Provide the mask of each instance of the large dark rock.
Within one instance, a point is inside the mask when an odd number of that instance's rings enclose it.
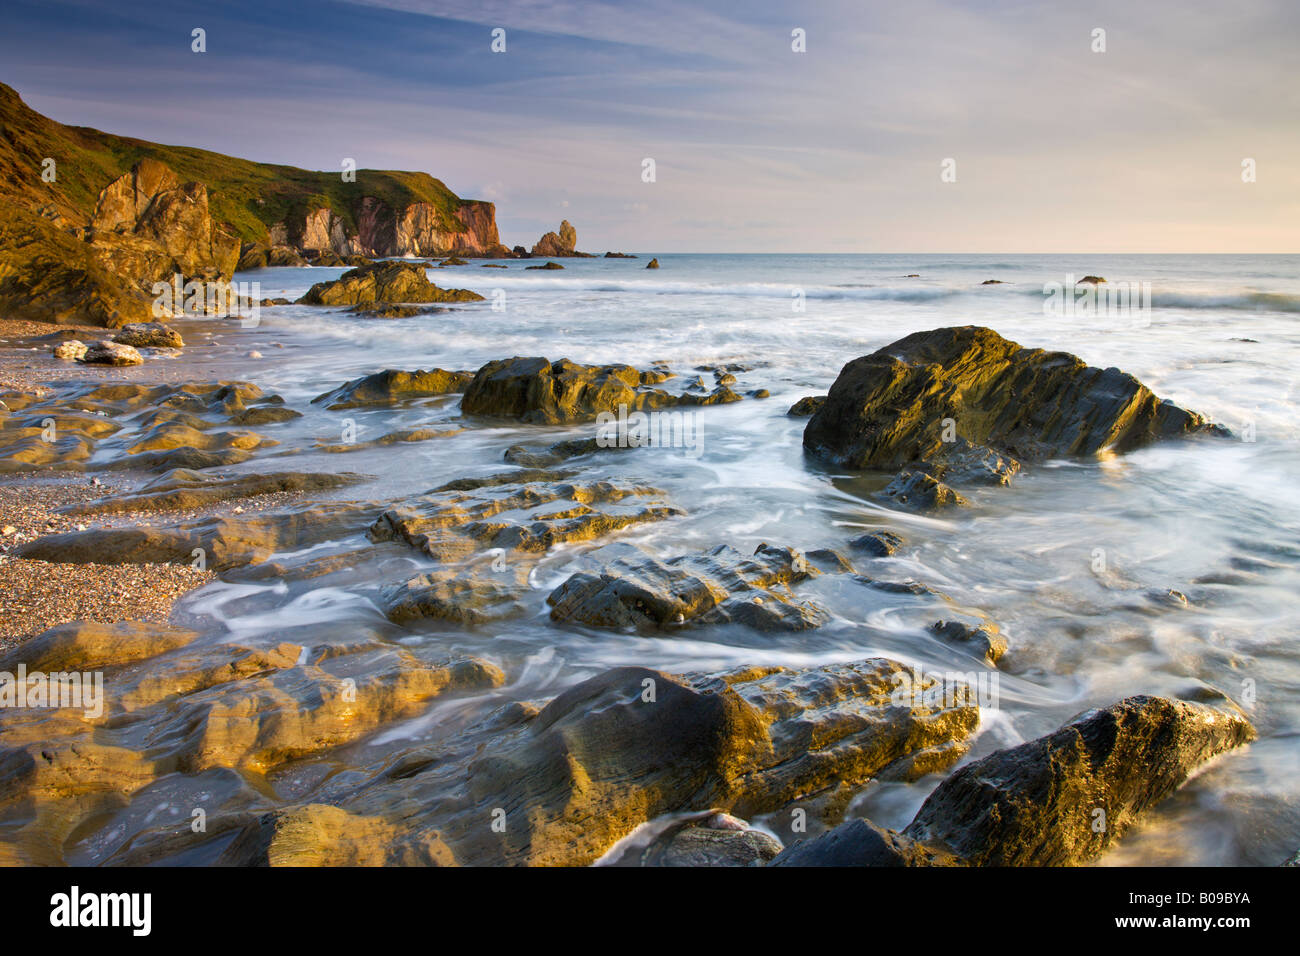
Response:
[[[676,406],[700,406],[726,403],[743,400],[728,386],[720,385],[707,394],[678,394],[656,387],[670,377],[668,373],[655,370],[643,371],[627,365],[587,366],[564,359],[552,363],[544,358],[513,357],[488,363],[479,370],[465,392],[461,407],[464,413],[508,417],[534,424],[558,424],[592,420],[603,412],[617,413],[622,407],[629,411],[648,411]]]
[[[1024,348],[986,328],[968,326],[918,332],[846,365],[804,431],[804,449],[846,468],[896,471],[908,466],[921,466],[936,478],[969,481],[984,473],[989,481],[1004,482],[1014,467],[1002,457],[1021,460],[1090,456],[1106,451],[1124,452],[1161,439],[1198,434],[1227,434],[1201,416],[1158,398],[1135,378],[1115,368],[1097,369],[1066,353]]]
[[[397,261],[379,261],[350,270],[336,280],[317,283],[299,300],[298,304],[325,305],[366,305],[378,303],[425,303],[481,301],[484,297],[467,289],[440,289],[428,279],[425,268],[422,264]]]
[[[1147,810],[1178,788],[1199,765],[1219,754],[1255,739],[1251,724],[1228,702],[1218,706],[1139,695],[1078,717],[1050,735],[992,754],[960,769],[936,788],[901,835],[858,820],[783,851],[773,865],[932,865],[940,863],[987,866],[1076,866],[1096,859]]]

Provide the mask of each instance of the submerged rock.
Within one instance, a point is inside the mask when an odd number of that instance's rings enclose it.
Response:
[[[564,269],[564,266],[555,262],[548,262],[543,265],[533,266],[527,266],[525,270],[560,270]]]
[[[986,622],[976,626],[969,625],[962,622],[940,620],[929,627],[930,633],[943,640],[968,646],[974,652],[990,664],[996,664],[1006,652],[1008,646],[1006,639],[995,625]]]
[[[883,530],[866,533],[850,541],[850,547],[862,551],[874,557],[887,557],[896,553],[901,546],[905,543],[903,537],[894,532]]]
[[[829,619],[825,611],[809,603],[795,603],[789,593],[790,586],[818,574],[796,550],[761,545],[750,558],[724,544],[701,554],[684,555],[667,561],[626,559],[614,562],[597,574],[580,572],[571,576],[548,596],[553,621],[599,627],[631,627],[639,629],[666,629],[689,624],[718,624],[737,622],[762,630],[801,630],[819,626]]]
[[[947,485],[924,472],[908,470],[898,474],[881,492],[881,496],[897,504],[914,511],[928,511],[969,505],[969,501]]]
[[[444,312],[449,310],[435,306],[425,307],[387,303],[378,303],[374,306],[356,306],[348,310],[349,314],[367,318],[390,319],[397,319],[410,318]]]
[[[481,301],[484,297],[467,289],[441,289],[429,281],[425,268],[420,264],[397,261],[379,261],[350,270],[336,280],[317,283],[299,300],[298,304],[321,305],[370,305],[378,303],[429,303]]]
[[[1097,858],[1148,809],[1178,788],[1197,767],[1214,756],[1255,739],[1251,724],[1232,705],[1215,706],[1139,695],[1081,715],[1050,735],[995,753],[960,769],[938,786],[901,834],[879,829],[861,820],[846,824],[823,836],[788,847],[772,865],[897,865],[1056,866],[1085,864]]]
[[[552,363],[544,358],[515,357],[491,362],[479,369],[465,391],[461,406],[465,414],[510,417],[531,424],[559,424],[593,420],[602,412],[649,411],[680,406],[702,406],[727,403],[743,400],[729,386],[721,385],[706,395],[678,394],[656,387],[671,376],[659,370],[642,371],[626,365],[586,366],[564,359]]]
[[[331,410],[380,405],[465,391],[474,377],[473,373],[435,369],[428,370],[404,371],[391,369],[354,379],[331,391],[313,399],[312,404],[323,404]]]
[[[1226,430],[1155,395],[1133,377],[1115,369],[1097,369],[1066,353],[1024,348],[985,328],[960,326],[916,333],[845,365],[824,403],[804,431],[804,449],[847,468],[893,470],[911,467],[928,472],[936,479],[968,480],[973,473],[985,473],[994,481],[1005,481],[1021,461],[1128,451],[1162,439],[1200,434],[1225,435]]]

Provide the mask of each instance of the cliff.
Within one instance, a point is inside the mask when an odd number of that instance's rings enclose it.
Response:
[[[144,287],[179,272],[188,278],[229,278],[246,248],[282,246],[305,256],[509,255],[498,239],[494,204],[459,198],[441,182],[424,172],[356,170],[355,182],[344,182],[340,172],[319,172],[246,160],[200,149],[164,145],[58,123],[30,109],[13,89],[0,83],[0,216],[22,227],[7,229],[0,252],[0,308],[38,317],[42,310],[35,279],[25,276],[40,255],[46,263],[55,258],[77,272],[75,286],[100,289],[81,310],[65,297],[56,310],[63,320],[105,325],[127,320],[105,304],[121,291],[106,288],[105,270],[130,285]],[[132,301],[125,310],[136,318],[140,312]],[[68,247],[67,236],[82,245]]]

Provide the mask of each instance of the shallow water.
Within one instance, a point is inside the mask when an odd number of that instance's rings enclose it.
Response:
[[[1244,705],[1261,740],[1212,764],[1119,844],[1104,864],[1276,864],[1300,847],[1300,649],[1295,622],[1300,616],[1300,256],[777,256],[661,255],[657,273],[638,260],[566,260],[564,273],[482,269],[478,263],[431,272],[438,285],[471,288],[505,306],[477,303],[410,320],[364,320],[340,310],[292,306],[264,309],[257,329],[227,324],[216,334],[232,356],[257,348],[265,359],[216,359],[210,367],[280,393],[306,417],[267,429],[286,451],[339,440],[344,419],[353,420],[359,442],[417,424],[465,428],[448,438],[341,454],[260,455],[245,469],[346,470],[381,476],[340,496],[390,501],[455,478],[507,470],[501,455],[510,444],[590,436],[592,426],[545,429],[461,420],[455,397],[394,409],[327,412],[309,400],[353,377],[386,368],[471,369],[509,354],[645,365],[662,360],[682,374],[701,364],[745,363],[736,391],[767,387],[773,397],[700,410],[701,450],[650,448],[593,457],[584,468],[664,488],[685,517],[634,527],[593,555],[591,546],[552,551],[532,578],[531,614],[503,628],[394,627],[375,606],[377,589],[429,563],[409,550],[384,551],[347,572],[295,584],[217,582],[186,598],[185,611],[209,617],[223,639],[277,642],[321,624],[373,628],[396,639],[473,653],[502,665],[511,682],[500,694],[539,698],[615,664],[637,664],[680,672],[765,663],[798,666],[884,655],[939,671],[978,671],[981,663],[924,632],[946,602],[875,591],[826,575],[798,591],[831,611],[834,620],[816,631],[774,636],[737,628],[700,628],[667,639],[555,626],[546,617],[545,595],[580,563],[596,563],[631,544],[663,558],[724,543],[749,552],[760,543],[839,548],[864,529],[891,527],[909,540],[900,558],[856,561],[860,571],[893,581],[915,580],[947,595],[949,612],[988,616],[1011,644],[972,756],[1049,732],[1074,714],[1134,693],[1185,694],[1200,683],[1216,687]],[[1094,365],[1122,367],[1164,396],[1256,440],[1178,442],[1098,462],[1060,462],[1028,467],[1009,488],[973,490],[973,508],[934,520],[887,510],[869,496],[889,477],[842,475],[804,457],[801,420],[785,412],[802,395],[825,393],[844,363],[919,329],[983,324],[1024,345],[1071,351]],[[1044,314],[1044,284],[1091,274],[1151,284],[1153,308],[1146,315],[1070,316]],[[501,697],[445,702],[348,750],[372,752],[438,736]],[[903,826],[939,777],[912,784],[871,785],[854,809],[883,825]],[[236,277],[261,282],[261,295],[293,298],[341,269],[268,269]],[[1187,595],[1187,608],[1165,607],[1146,593],[1172,589]],[[311,789],[311,773],[278,785]],[[362,548],[360,536],[321,549]]]

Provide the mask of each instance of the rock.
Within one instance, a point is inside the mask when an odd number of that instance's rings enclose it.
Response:
[[[811,550],[805,553],[804,557],[811,566],[823,572],[830,573],[850,573],[854,570],[850,561],[839,552],[833,549],[822,548]]]
[[[129,494],[108,496],[65,506],[58,513],[76,516],[133,512],[188,511],[201,509],[223,501],[271,494],[311,492],[338,488],[368,480],[370,476],[347,473],[318,473],[284,472],[257,473],[230,477],[217,477],[186,469],[173,469],[148,482]]]
[[[645,411],[681,406],[713,405],[743,400],[727,386],[720,386],[708,395],[675,394],[656,387],[669,377],[665,372],[640,370],[626,365],[586,366],[563,359],[553,363],[543,358],[514,358],[492,361],[478,370],[465,392],[461,405],[464,414],[510,417],[531,424],[559,424],[593,420],[602,412]]]
[[[466,260],[455,256],[450,256],[439,265],[444,266],[464,266],[469,264]]]
[[[36,213],[5,200],[0,200],[0,314],[11,319],[115,328],[129,322],[150,320],[153,302],[129,277],[102,262],[92,246],[63,231]]]
[[[380,602],[390,620],[398,624],[420,619],[433,619],[449,621],[464,626],[474,626],[498,622],[517,615],[523,611],[521,597],[528,592],[527,576],[522,567],[517,564],[498,571],[481,565],[467,569],[443,569],[417,576],[400,584],[387,586],[381,590]]]
[[[693,624],[722,624],[736,622],[761,630],[803,630],[819,626],[830,618],[825,611],[809,603],[797,604],[787,596],[790,587],[817,574],[796,550],[761,545],[750,559],[724,544],[701,554],[689,554],[663,562],[654,559],[614,561],[598,574],[580,572],[571,576],[548,596],[552,621],[590,626],[662,630]]]
[[[532,266],[524,267],[528,270],[560,270],[564,268],[564,266],[555,262],[548,262],[543,265],[537,266]]]
[[[937,787],[900,835],[861,821],[845,824],[820,837],[787,848],[772,865],[909,865],[1044,866],[1082,865],[1096,859],[1148,809],[1177,789],[1198,766],[1215,756],[1256,738],[1249,722],[1225,700],[1219,706],[1138,695],[1079,716],[1050,735],[995,753],[961,768]]]
[[[930,511],[953,507],[963,507],[971,504],[967,499],[942,482],[923,472],[909,470],[899,473],[879,494],[894,503],[914,511]]]
[[[1078,280],[1076,284],[1093,284],[1106,283],[1107,280],[1104,277],[1089,275]]]
[[[87,345],[78,340],[69,340],[61,343],[51,351],[54,358],[66,361],[79,361],[83,359],[88,349]]]
[[[565,219],[561,224],[559,233],[551,232],[544,234],[531,250],[531,255],[537,257],[564,257],[573,255],[576,247],[577,238],[575,228]]]
[[[499,548],[505,553],[540,555],[558,544],[591,540],[634,525],[676,516],[681,513],[667,504],[661,491],[648,486],[612,481],[571,482],[563,472],[521,471],[449,483],[424,495],[409,498],[384,511],[368,530],[372,541],[402,541],[443,563],[460,559],[487,548]]]
[[[168,281],[175,275],[228,280],[240,259],[240,242],[220,228],[210,215],[208,189],[200,182],[183,183],[167,165],[153,158],[142,159],[100,192],[91,224],[93,229],[92,243],[104,264],[143,282]]]
[[[853,819],[814,839],[800,841],[784,849],[769,865],[773,866],[868,867],[946,866],[962,865],[962,861],[940,848],[918,843],[902,834],[879,827],[864,819]]]
[[[183,338],[178,331],[161,322],[130,324],[126,325],[112,338],[113,342],[138,348],[143,347],[168,348],[178,349],[184,346]]]
[[[1161,439],[1202,434],[1224,435],[1227,431],[1154,395],[1134,378],[1118,370],[1091,368],[1072,355],[1023,348],[982,327],[961,327],[916,333],[844,366],[821,409],[810,420],[804,432],[804,450],[849,468],[895,470],[913,467],[941,481],[953,472],[986,471],[994,481],[1004,480],[1021,461],[1128,451]]]
[[[767,833],[755,829],[727,814],[717,814],[697,823],[670,828],[647,847],[638,848],[611,865],[650,867],[742,867],[762,865],[779,854],[782,849],[781,842]],[[734,821],[740,826],[715,826],[710,822],[718,818]]]
[[[786,414],[790,417],[804,417],[814,415],[826,401],[826,396],[805,396],[792,405]]]
[[[981,285],[1006,284],[1001,280],[993,279],[984,280]]]
[[[1286,867],[1293,867],[1300,866],[1300,851],[1297,851],[1294,855],[1289,858],[1280,865]]]
[[[399,402],[465,391],[474,378],[474,373],[451,371],[436,368],[429,370],[403,371],[391,369],[358,378],[312,400],[312,404],[324,404],[327,409],[335,410],[380,405],[390,405]]]
[[[279,510],[231,516],[217,516],[181,521],[171,525],[142,524],[47,534],[21,545],[11,553],[18,557],[60,563],[87,564],[191,564],[198,549],[203,552],[208,570],[220,571],[265,561],[279,552],[294,552],[329,540],[363,532],[381,506],[358,502],[308,501]]]
[[[309,266],[309,262],[290,246],[284,245],[275,245],[267,252],[267,265],[273,267],[284,267],[303,268]]]
[[[481,301],[483,297],[469,290],[453,289],[441,289],[429,281],[423,265],[397,261],[382,261],[352,269],[337,280],[317,283],[299,300],[297,304],[324,305],[372,305],[378,303],[429,303]]]
[[[125,661],[103,661],[108,688],[103,715],[85,715],[77,708],[5,708],[0,715],[0,737],[5,745],[0,763],[0,816],[5,820],[7,859],[30,864],[59,864],[79,827],[100,835],[89,851],[97,861],[119,852],[126,861],[141,862],[140,851],[128,849],[138,836],[146,854],[185,851],[212,838],[213,833],[195,834],[159,804],[158,788],[177,787],[176,794],[191,794],[211,811],[210,832],[232,829],[224,815],[236,813],[236,828],[249,825],[245,789],[236,790],[233,807],[224,803],[231,790],[216,782],[232,772],[261,777],[296,759],[323,754],[363,738],[383,724],[418,716],[437,698],[458,693],[480,693],[502,685],[505,676],[491,664],[472,658],[423,658],[407,650],[375,645],[332,652],[290,644],[254,649],[227,643],[172,643],[157,647],[144,668]],[[170,834],[161,844],[146,831],[155,825]],[[370,835],[383,848],[382,833],[394,833],[391,823]],[[134,802],[142,812],[117,814]],[[290,859],[304,863],[313,858],[299,853]]]
[[[347,311],[352,314],[367,318],[395,319],[415,317],[450,311],[441,307],[424,307],[405,305],[397,305],[390,303],[379,303],[373,307],[363,306],[356,306]]]
[[[549,468],[574,458],[602,451],[619,451],[627,449],[616,446],[604,447],[594,438],[565,440],[546,446],[518,444],[510,446],[503,455],[507,462],[528,468]]]
[[[144,359],[134,347],[105,340],[101,340],[88,346],[80,361],[86,364],[100,364],[114,366],[127,366],[143,364]]]
[[[1007,649],[1007,641],[995,625],[988,623],[973,626],[957,621],[941,621],[933,623],[929,628],[929,632],[940,639],[965,645],[988,663],[995,666]]]
[[[79,621],[56,626],[0,655],[0,671],[13,675],[21,662],[29,673],[37,671],[48,673],[98,670],[141,660],[188,645],[198,637],[198,632],[164,624],[147,624],[128,622],[109,624],[87,621]]]
[[[638,667],[615,668],[573,686],[543,707],[509,703],[433,751],[423,747],[385,764],[366,785],[338,788],[330,802],[359,820],[358,826],[322,833],[333,846],[367,847],[368,857],[477,865],[588,865],[643,823],[670,813],[751,815],[783,811],[831,788],[854,788],[921,754],[938,754],[948,765],[959,757],[978,722],[978,708],[968,704],[891,706],[889,700],[899,663],[876,659],[799,671],[758,667],[716,677],[671,675]],[[223,862],[267,864],[276,845],[315,846],[316,831],[293,836],[274,821],[248,828],[261,835],[252,852],[232,853]],[[728,838],[690,837],[678,850],[692,854],[740,839],[750,855],[765,856],[771,845],[727,828]],[[392,824],[393,833],[377,839],[374,819]],[[484,824],[498,818],[504,829]]]
[[[905,542],[901,536],[894,532],[883,530],[866,533],[850,541],[850,547],[863,551],[874,557],[886,557],[894,555]]]
[[[646,269],[656,269],[660,268],[657,258],[652,258],[647,264]]]
[[[414,429],[400,429],[383,435],[376,439],[365,441],[352,441],[333,443],[317,442],[314,447],[318,450],[329,453],[348,453],[364,449],[382,447],[400,443],[419,442],[448,437],[459,434],[463,429],[412,428]]]
[[[604,254],[604,258],[629,259],[634,259],[639,258],[635,255],[627,254],[616,252],[608,251]]]
[[[340,256],[332,250],[318,251],[311,259],[311,265],[314,267],[328,267],[333,268],[342,267],[347,265],[346,261]]]
[[[509,267],[505,264],[497,263],[483,263],[480,267],[485,268],[489,268],[506,269]]]
[[[252,242],[243,242],[241,246],[240,255],[236,267],[236,271],[248,271],[268,267],[268,257],[269,249],[264,243]]]

